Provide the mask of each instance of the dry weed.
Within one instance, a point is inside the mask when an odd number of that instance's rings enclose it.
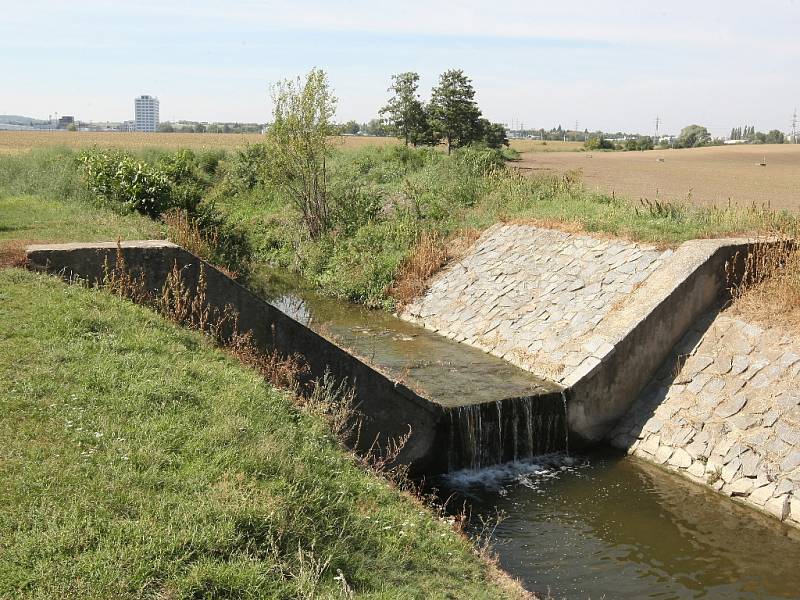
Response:
[[[0,244],[0,268],[12,268],[16,267],[21,268],[27,265],[26,251],[27,246],[35,242],[28,240],[11,240]]]
[[[479,236],[479,231],[471,229],[460,232],[456,235],[446,238],[436,232],[423,232],[411,254],[401,265],[395,281],[389,291],[389,295],[396,300],[401,307],[425,293],[431,278],[450,262],[459,259],[464,255]]]
[[[199,221],[189,216],[185,210],[173,209],[161,215],[166,228],[167,239],[180,246],[202,259],[210,262],[214,254],[214,250],[219,244],[219,231],[213,227],[201,229]]]
[[[744,271],[740,280],[731,286],[732,309],[735,313],[754,321],[770,326],[778,325],[800,335],[800,247],[791,237],[783,236],[773,244],[758,244],[744,259]],[[731,273],[729,266],[729,278]]]

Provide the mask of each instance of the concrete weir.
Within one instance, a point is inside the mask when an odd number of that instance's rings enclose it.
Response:
[[[364,420],[359,441],[361,450],[411,432],[411,438],[400,458],[420,474],[484,466],[566,448],[567,444],[600,442],[627,411],[685,333],[724,297],[729,274],[736,274],[753,243],[740,240],[697,240],[682,244],[675,251],[522,225],[496,225],[485,232],[464,259],[446,268],[423,295],[406,307],[400,319],[372,311],[359,326],[341,327],[335,312],[320,313],[315,319],[264,298],[178,246],[164,241],[126,242],[119,247],[131,272],[142,272],[148,289],[159,291],[175,264],[191,289],[196,286],[201,266],[205,268],[208,304],[219,307],[230,305],[239,313],[240,329],[251,331],[260,347],[304,356],[316,377],[328,370],[337,378],[352,382]],[[117,243],[30,246],[27,257],[32,266],[95,283],[102,279],[104,263],[116,264]]]
[[[207,304],[220,308],[230,305],[239,315],[239,330],[251,331],[257,344],[265,350],[276,349],[284,355],[300,354],[308,363],[314,376],[321,377],[328,371],[338,380],[346,380],[354,387],[362,424],[356,444],[363,452],[373,446],[384,449],[390,440],[412,432],[399,460],[410,465],[415,474],[429,474],[464,468],[474,468],[563,449],[565,441],[565,407],[561,385],[540,378],[498,358],[464,346],[383,313],[366,314],[368,327],[341,329],[333,312],[314,320],[278,307],[187,251],[171,243],[155,240],[117,243],[38,245],[28,247],[27,255],[29,267],[96,284],[103,280],[105,263],[113,269],[120,251],[130,272],[141,275],[148,290],[159,293],[174,265],[178,266],[189,289],[196,289],[201,267],[205,270]]]

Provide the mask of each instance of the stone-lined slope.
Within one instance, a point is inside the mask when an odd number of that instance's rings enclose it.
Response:
[[[640,284],[659,268],[672,253],[622,240],[609,240],[516,224],[493,226],[483,234],[468,256],[442,273],[432,284],[426,294],[407,306],[401,316],[455,340],[469,344],[506,360],[539,376],[562,382],[573,372],[584,372],[611,350],[607,338],[593,333],[598,324]]]
[[[635,455],[675,470],[694,480],[711,485],[714,489],[766,511],[781,519],[800,526],[800,341],[787,335],[779,329],[764,329],[723,313],[698,324],[677,347],[675,359],[667,363],[628,414],[609,436],[613,444]]]

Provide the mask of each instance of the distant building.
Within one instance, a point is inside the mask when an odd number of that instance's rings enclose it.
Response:
[[[127,132],[131,132],[136,131],[136,122],[133,120],[127,120],[119,124],[118,129],[120,131]]]
[[[74,116],[68,116],[64,115],[59,118],[57,125],[57,129],[66,129],[70,125],[75,123]]]
[[[143,95],[135,99],[135,131],[142,132],[157,132],[159,124],[159,100],[153,96]]]

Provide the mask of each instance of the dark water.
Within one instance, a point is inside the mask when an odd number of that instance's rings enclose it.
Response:
[[[638,459],[620,456],[609,451],[565,463],[563,458],[541,459],[539,467],[506,467],[475,473],[458,473],[439,483],[445,496],[454,493],[460,499],[466,499],[473,512],[473,524],[478,523],[477,515],[503,511],[507,516],[495,530],[495,547],[504,568],[535,592],[551,592],[555,598],[641,598],[668,599],[701,598],[800,598],[800,536],[797,531]]]

